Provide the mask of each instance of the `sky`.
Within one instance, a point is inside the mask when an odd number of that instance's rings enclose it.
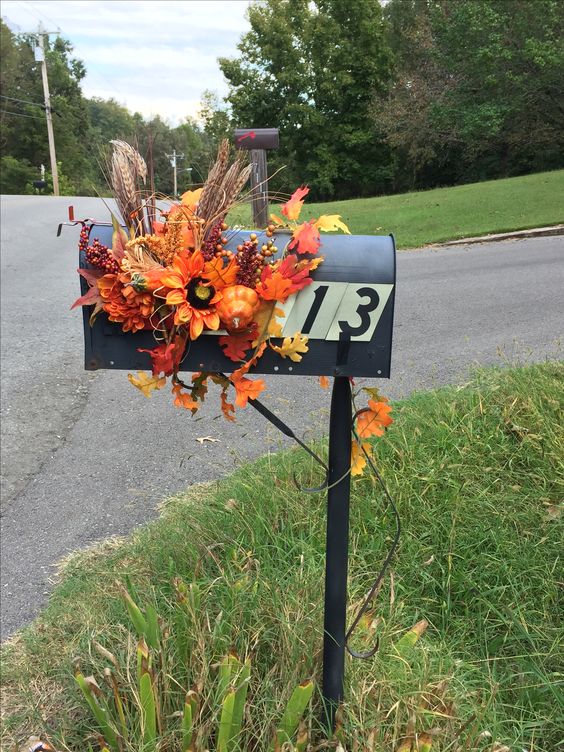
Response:
[[[158,114],[172,125],[177,125],[188,116],[197,117],[202,92],[206,89],[214,90],[221,98],[227,94],[227,87],[216,58],[237,56],[236,44],[250,27],[245,15],[250,0],[104,0],[1,0],[2,17],[14,31],[36,31],[40,22],[47,31],[57,31],[74,46],[73,56],[83,61],[88,73],[81,83],[85,97],[113,98],[133,112],[137,111],[148,117]]]

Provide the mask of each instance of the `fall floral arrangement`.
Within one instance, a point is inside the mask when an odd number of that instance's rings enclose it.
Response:
[[[324,215],[315,220],[298,222],[308,187],[299,187],[281,208],[283,219],[273,215],[263,244],[253,232],[234,252],[227,249],[229,229],[226,223],[227,213],[239,202],[252,168],[241,153],[232,160],[228,141],[223,142],[203,188],[182,194],[180,203],[167,202],[167,209],[160,208],[145,161],[133,147],[122,141],[112,141],[113,151],[108,163],[108,177],[126,230],[114,216],[111,248],[90,237],[90,225],[82,223],[79,245],[90,267],[78,269],[90,289],[73,304],[92,306],[91,324],[101,311],[126,332],[153,331],[155,347],[147,351],[152,361],[152,373],[128,374],[129,381],[147,397],[170,381],[175,405],[195,413],[206,397],[209,380],[221,387],[221,409],[227,420],[234,420],[235,406],[243,408],[266,388],[264,381],[247,375],[268,348],[297,363],[308,350],[308,338],[297,331],[293,337],[282,337],[283,310],[278,306],[312,282],[311,273],[322,263],[320,231],[348,230],[338,215]],[[180,366],[190,346],[204,331],[222,331],[217,340],[226,357],[238,365],[230,375],[205,372],[193,373],[189,385],[179,377]],[[366,390],[371,398],[366,409],[358,411],[353,446],[353,475],[362,472],[368,445],[362,439],[381,434],[392,421],[388,403],[373,390]],[[290,234],[286,247],[278,254],[277,229],[284,226]],[[322,387],[328,381],[321,377]]]

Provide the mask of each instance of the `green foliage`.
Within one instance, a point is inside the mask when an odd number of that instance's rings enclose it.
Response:
[[[269,0],[249,8],[251,29],[238,44],[241,56],[235,59],[220,58],[220,66],[230,85],[229,101],[232,107],[234,122],[241,127],[280,127],[281,149],[270,156],[273,166],[288,164],[288,168],[272,185],[287,192],[303,181],[312,187],[312,195],[318,197],[368,195],[383,190],[389,178],[389,155],[368,115],[371,97],[374,91],[383,91],[389,74],[389,54],[384,39],[379,0],[358,0],[353,3],[337,0],[305,1]]]
[[[31,165],[26,159],[17,159],[11,156],[2,156],[0,163],[0,194],[24,194],[33,192],[32,181],[39,180],[41,176],[38,170]]]
[[[196,670],[196,666],[190,666],[190,654],[177,654],[175,650],[174,625],[179,623],[174,614],[169,614],[170,622],[165,625],[150,601],[140,608],[130,593],[133,589],[130,584],[127,589],[119,587],[138,640],[136,656],[137,672],[131,670],[132,654],[126,654],[121,660],[96,642],[93,646],[105,660],[104,676],[105,692],[93,676],[86,677],[79,671],[75,671],[75,679],[96,724],[90,729],[103,737],[99,744],[113,752],[153,752],[163,747],[184,752],[198,752],[209,749],[210,742],[216,752],[239,752],[249,734],[249,718],[253,708],[246,703],[251,677],[251,663],[249,657],[243,664],[234,652],[227,655],[219,662],[215,690],[200,686],[198,691],[186,691],[182,684],[188,673]],[[280,751],[283,744],[291,744],[312,697],[314,686],[313,681],[305,681],[294,689],[272,734],[270,749]],[[144,640],[151,631],[151,622],[163,624],[164,639],[157,638],[150,648]],[[188,588],[178,579],[175,586],[178,597],[175,608],[178,612],[186,612],[182,595]],[[253,720],[254,730],[262,726],[267,734],[269,724],[259,717]],[[252,692],[260,692],[260,688],[255,686]],[[129,643],[134,635],[128,635]]]
[[[395,74],[390,92],[375,98],[374,117],[385,129],[388,142],[394,149],[400,167],[396,187],[422,187],[551,169],[563,166],[564,134],[562,128],[564,89],[564,5],[558,0],[391,0],[386,7],[390,43],[395,54]]]

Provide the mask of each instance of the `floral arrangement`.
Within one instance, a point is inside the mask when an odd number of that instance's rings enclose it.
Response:
[[[90,227],[83,221],[79,243],[90,268],[78,270],[90,288],[73,306],[93,306],[91,324],[102,310],[111,322],[120,324],[125,332],[153,331],[156,345],[147,351],[152,361],[152,373],[140,371],[127,377],[146,397],[165,386],[170,378],[175,405],[195,413],[205,398],[210,380],[221,388],[221,409],[227,420],[234,421],[235,407],[245,408],[249,399],[256,399],[265,388],[263,379],[250,379],[248,373],[268,348],[297,363],[308,350],[308,338],[297,331],[293,337],[282,338],[284,312],[279,306],[312,282],[311,273],[322,263],[320,231],[349,230],[337,214],[299,223],[299,215],[309,188],[300,186],[280,209],[284,219],[273,215],[263,244],[254,233],[233,252],[227,249],[229,229],[226,223],[227,213],[239,202],[252,168],[242,154],[231,160],[229,143],[225,140],[202,188],[182,194],[180,203],[167,204],[167,209],[159,208],[145,161],[133,147],[122,141],[113,141],[113,151],[108,164],[109,179],[126,231],[112,215],[113,232],[111,248],[90,237]],[[180,378],[179,369],[191,343],[207,331],[221,331],[218,341],[226,357],[238,365],[230,375],[205,372],[193,373],[190,385]],[[363,471],[367,446],[362,440],[381,433],[392,422],[389,404],[373,390],[367,389],[371,398],[366,408],[357,412],[356,437],[353,446],[353,475]],[[286,246],[278,255],[277,229],[283,227],[291,234]],[[322,386],[328,386],[325,377],[320,378]]]

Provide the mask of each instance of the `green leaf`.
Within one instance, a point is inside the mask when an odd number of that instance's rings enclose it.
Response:
[[[141,678],[140,683],[140,696],[143,736],[144,752],[152,752],[156,749],[157,729],[157,725],[155,701],[151,676],[149,673],[144,673]]]
[[[246,660],[237,679],[237,685],[236,689],[231,730],[231,735],[228,744],[229,752],[235,752],[239,746],[238,741],[241,735],[245,704],[250,678],[251,667],[249,658]]]
[[[274,750],[285,742],[291,741],[294,734],[313,693],[314,685],[310,679],[309,681],[303,682],[295,688],[285,709],[281,720],[275,733],[275,737],[269,749]]]
[[[234,689],[230,687],[225,696],[222,705],[222,711],[220,721],[217,743],[218,752],[229,752],[229,744],[232,734],[232,730],[233,714],[236,694]]]
[[[193,731],[193,710],[192,705],[188,698],[185,701],[182,723],[182,752],[188,752],[192,741]]]
[[[109,713],[107,707],[103,707],[96,698],[91,687],[82,673],[78,672],[75,675],[75,679],[83,694],[99,726],[103,736],[106,738],[113,752],[119,752],[118,738],[116,733],[110,724]]]

